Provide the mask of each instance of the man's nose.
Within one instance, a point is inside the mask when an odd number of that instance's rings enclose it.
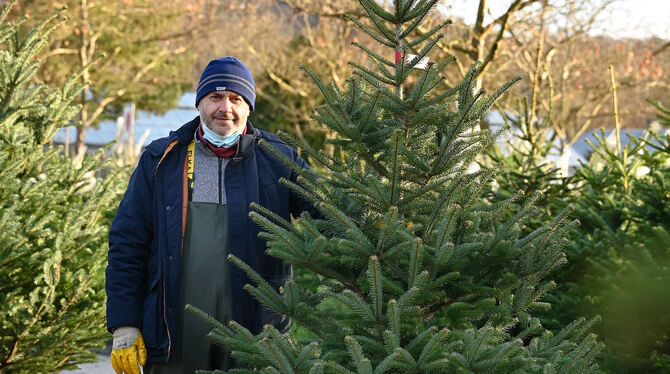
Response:
[[[219,106],[219,110],[225,112],[229,112],[231,108],[232,104],[230,100],[227,98],[222,99]]]

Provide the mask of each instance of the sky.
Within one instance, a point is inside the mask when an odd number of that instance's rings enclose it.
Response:
[[[645,38],[653,35],[670,41],[670,0],[618,0],[600,17],[598,24],[602,29],[603,33],[616,37],[632,37]],[[474,23],[479,0],[442,0],[440,8],[448,14],[458,15],[464,18],[466,23],[470,24]],[[488,0],[491,13],[494,17],[501,15],[512,0]]]

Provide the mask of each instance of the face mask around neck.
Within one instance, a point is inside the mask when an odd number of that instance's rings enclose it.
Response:
[[[206,140],[212,144],[217,147],[224,147],[228,148],[236,144],[237,141],[243,130],[242,128],[226,137],[221,136],[212,131],[203,120],[202,122],[203,136]]]

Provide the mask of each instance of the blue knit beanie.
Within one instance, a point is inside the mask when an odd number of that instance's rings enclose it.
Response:
[[[196,91],[196,98],[195,102],[196,108],[201,99],[210,92],[218,90],[228,90],[233,91],[242,96],[249,105],[250,111],[254,111],[255,99],[255,84],[251,72],[247,66],[234,57],[223,57],[210,61],[203,71]]]

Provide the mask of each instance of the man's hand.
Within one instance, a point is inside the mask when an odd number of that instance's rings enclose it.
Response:
[[[114,330],[113,346],[111,356],[111,361],[113,368],[117,374],[141,374],[139,365],[146,365],[147,353],[146,348],[141,334],[137,328],[133,327],[120,327]]]

